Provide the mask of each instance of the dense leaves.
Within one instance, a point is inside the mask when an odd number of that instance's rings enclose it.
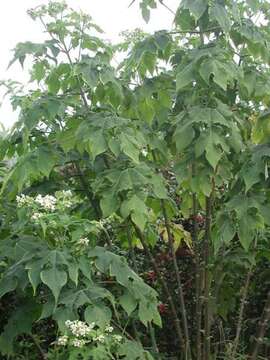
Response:
[[[125,34],[121,44],[113,45],[103,40],[102,31],[88,15],[69,10],[64,3],[50,2],[29,11],[31,18],[41,24],[48,38],[42,43],[25,42],[17,45],[10,66],[18,60],[23,67],[26,60],[32,65],[30,73],[31,91],[12,81],[3,82],[14,108],[19,110],[19,119],[11,131],[0,133],[1,228],[0,233],[0,301],[12,301],[6,317],[0,320],[1,331],[0,342],[3,356],[17,356],[17,342],[26,337],[33,339],[38,351],[50,359],[187,359],[208,360],[212,358],[226,359],[257,358],[262,343],[267,358],[269,354],[268,304],[265,300],[269,280],[264,280],[260,295],[265,308],[263,313],[250,314],[251,320],[243,316],[248,295],[256,299],[257,283],[250,275],[261,269],[266,278],[269,265],[269,115],[269,15],[270,5],[265,1],[181,0],[174,17],[174,29],[145,34],[139,30]],[[165,1],[143,0],[138,2],[144,19],[149,22],[152,9],[158,6],[169,9]],[[45,338],[41,328],[52,324],[54,328],[42,344],[36,337]],[[158,291],[151,288],[140,276],[152,264],[146,278]],[[173,345],[169,345],[171,331],[166,331],[168,324],[175,327]],[[165,314],[165,331],[160,333],[161,319]],[[167,304],[159,303],[158,295]]]

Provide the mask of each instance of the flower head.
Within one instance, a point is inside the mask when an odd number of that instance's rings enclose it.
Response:
[[[102,343],[106,342],[105,341],[105,336],[101,334],[99,335],[92,340],[97,341],[99,342]]]
[[[85,323],[79,320],[75,320],[73,321],[67,320],[65,323],[66,326],[70,329],[71,333],[77,337],[81,336],[84,337],[88,335],[93,329],[94,326],[91,325],[89,326]]]
[[[64,335],[62,336],[60,336],[57,341],[57,345],[63,346],[67,345],[68,340],[68,336]]]
[[[89,239],[85,238],[82,238],[78,240],[78,244],[84,246],[88,246],[89,244]]]
[[[72,341],[72,345],[75,347],[79,347],[79,348],[84,346],[86,342],[84,341],[86,340],[75,339]]]
[[[111,326],[106,326],[105,331],[106,332],[110,333],[113,332],[114,328]]]
[[[56,198],[54,196],[50,195],[45,195],[44,197],[40,194],[35,198],[35,202],[46,210],[53,211],[55,210],[56,202]]]
[[[113,335],[113,339],[118,342],[121,342],[123,338],[121,335]]]

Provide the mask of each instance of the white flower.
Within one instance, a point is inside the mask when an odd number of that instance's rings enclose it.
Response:
[[[87,336],[92,330],[94,326],[92,324],[89,326],[85,323],[81,321],[77,320],[73,321],[67,320],[65,323],[65,325],[69,328],[73,335],[78,336],[76,337],[83,336]]]
[[[70,320],[66,320],[65,322],[65,326],[68,327],[72,324],[72,321]]]
[[[19,208],[20,207],[30,205],[33,201],[33,200],[30,196],[23,194],[16,196],[16,200]]]
[[[113,339],[118,342],[121,342],[123,338],[122,337],[121,335],[113,335]]]
[[[106,332],[110,333],[113,332],[114,328],[111,326],[106,326],[105,331]]]
[[[93,322],[88,325],[88,326],[91,330],[94,329],[95,325],[96,325],[95,322]]]
[[[74,339],[72,342],[72,345],[76,347],[83,347],[85,344],[86,343],[85,340]]]
[[[101,335],[98,336],[93,339],[95,341],[97,341],[103,343],[105,342],[105,336],[101,334]]]
[[[71,197],[72,195],[72,194],[71,190],[63,190],[62,193],[64,197]]]
[[[45,195],[44,197],[40,194],[35,198],[35,202],[46,210],[53,211],[55,210],[56,201],[57,201],[55,197],[51,195]]]
[[[68,340],[68,336],[64,335],[62,336],[60,336],[57,341],[57,345],[63,346],[67,345]]]
[[[85,238],[82,238],[78,240],[78,244],[84,246],[88,246],[89,244],[89,239]]]
[[[43,216],[41,215],[43,214],[39,213],[36,212],[32,214],[31,218],[33,221],[37,221]]]
[[[148,151],[146,149],[142,149],[142,151],[141,152],[144,157],[146,157],[148,155]]]

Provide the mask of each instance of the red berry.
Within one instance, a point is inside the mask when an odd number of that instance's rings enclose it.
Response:
[[[156,275],[155,271],[150,271],[146,273],[146,276],[148,280],[155,281],[157,276]]]
[[[160,314],[163,314],[167,312],[168,308],[168,306],[166,304],[162,303],[161,302],[158,306],[158,310]]]

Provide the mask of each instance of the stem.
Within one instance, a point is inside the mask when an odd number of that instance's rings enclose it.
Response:
[[[137,227],[135,223],[132,222],[132,223],[139,238],[141,242],[145,252],[149,259],[157,275],[166,295],[171,308],[172,313],[174,320],[176,332],[177,337],[179,341],[181,349],[185,349],[185,344],[182,331],[174,302],[170,293],[167,283],[164,278],[155,259],[152,254],[146,242],[144,235],[141,230]]]
[[[237,351],[238,346],[241,332],[243,323],[244,308],[245,306],[247,295],[251,277],[252,272],[252,268],[250,268],[247,274],[246,279],[243,290],[242,289],[242,294],[240,307],[238,319],[236,332],[236,336],[234,342],[232,351],[232,355],[231,356],[233,360]]]
[[[199,30],[191,30],[181,31],[175,30],[177,31],[171,31],[170,34],[197,34],[208,33],[216,31],[222,29],[219,27],[212,27],[214,28],[210,28],[203,31]]]
[[[132,245],[132,241],[130,229],[131,228],[127,227],[127,240],[128,238],[129,249],[131,257],[132,265],[134,269],[137,274],[139,273],[136,258],[135,253]],[[140,337],[134,319],[132,319],[132,325],[135,335],[137,341],[140,341]]]
[[[33,334],[29,334],[29,336],[30,336],[32,340],[39,352],[42,359],[45,360],[47,359],[47,355],[46,354],[41,347],[35,336]]]
[[[176,15],[174,11],[168,6],[164,3],[164,0],[159,0],[160,4],[166,8],[169,12],[175,16]]]
[[[155,354],[158,360],[160,360],[160,355],[156,340],[155,331],[155,330],[152,324],[149,321],[149,329],[152,345],[153,351]]]
[[[211,328],[210,309],[210,304],[209,300],[210,296],[210,282],[209,265],[210,245],[210,241],[211,233],[210,235],[211,223],[211,217],[212,199],[211,195],[206,198],[206,208],[205,231],[204,254],[203,269],[204,267],[204,280],[205,284],[204,289],[204,360],[209,360],[211,352],[210,348],[211,344],[210,332]]]
[[[101,214],[100,210],[94,200],[91,192],[89,191],[88,186],[84,178],[82,171],[78,162],[74,162],[77,172],[79,176],[80,181],[84,191],[85,191],[86,195],[98,218],[101,218]]]
[[[201,360],[201,336],[202,330],[201,326],[202,316],[202,279],[201,266],[200,251],[198,241],[198,224],[196,218],[198,211],[198,203],[197,198],[194,192],[192,197],[193,207],[193,227],[192,236],[193,242],[195,249],[195,286],[196,296],[195,294],[196,302],[196,326],[197,324],[196,331],[196,350],[197,360]],[[195,174],[195,170],[193,166],[193,177]]]
[[[188,360],[190,358],[191,358],[190,346],[190,342],[188,326],[186,310],[185,302],[184,298],[182,282],[180,276],[180,272],[177,261],[173,245],[174,241],[171,231],[166,209],[164,204],[164,200],[161,200],[161,206],[164,218],[166,230],[168,235],[169,246],[171,254],[173,261],[174,271],[175,271],[179,297],[181,313],[182,317],[184,333],[186,345],[185,348]]]
[[[256,337],[254,343],[254,347],[251,355],[250,360],[256,360],[260,349],[260,347],[263,341],[268,324],[270,320],[270,291],[268,291],[268,293],[266,303],[260,320],[258,326]]]

